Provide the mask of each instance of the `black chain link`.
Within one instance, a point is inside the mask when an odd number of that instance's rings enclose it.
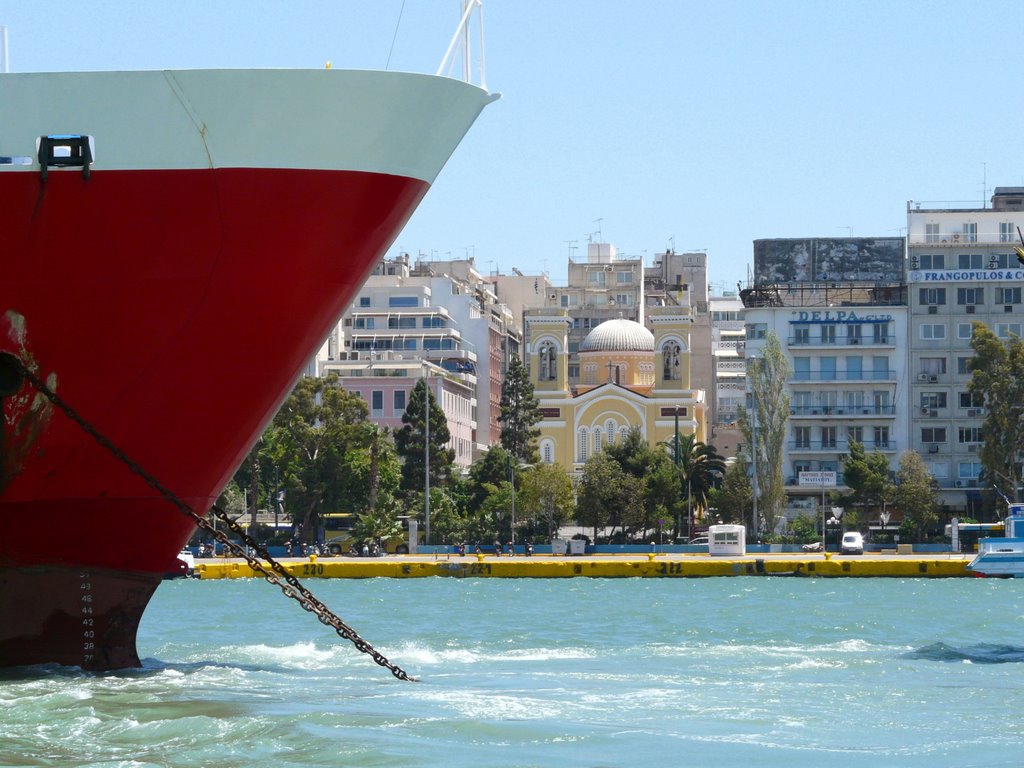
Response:
[[[360,651],[370,656],[379,665],[386,668],[397,678],[404,681],[418,680],[386,658],[329,609],[292,575],[240,526],[228,517],[227,513],[215,504],[212,508],[213,517],[222,521],[244,543],[244,547],[233,541],[166,487],[156,478],[129,457],[108,438],[96,429],[49,387],[17,357],[10,356],[26,380],[58,409],[161,496],[236,556],[244,559],[253,570],[262,574],[265,580],[279,587],[286,596],[297,601],[304,610],[315,615],[322,624],[332,627],[340,637],[350,642]]]

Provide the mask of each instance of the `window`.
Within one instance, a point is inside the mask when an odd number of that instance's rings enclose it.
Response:
[[[837,446],[837,427],[833,426],[821,427],[822,447],[824,449],[835,449]]]
[[[616,274],[616,284],[622,285],[629,284],[633,282],[633,276],[632,272],[628,271],[618,271]]]
[[[401,414],[405,412],[407,405],[407,394],[405,390],[395,390],[393,393],[393,408],[394,414]]]
[[[957,360],[958,369],[957,371],[959,375],[966,375],[971,373],[970,366],[971,357],[958,357]]]
[[[580,463],[584,463],[588,460],[589,434],[587,428],[580,428],[578,435],[578,454],[577,458]]]
[[[371,330],[375,328],[375,318],[371,317],[367,318],[356,318],[354,326],[357,329],[362,329]]]
[[[847,338],[848,344],[860,344],[862,337],[862,326],[857,324],[847,326]]]
[[[616,430],[616,422],[610,419],[606,421],[605,427],[607,438],[607,444],[612,446],[615,442]]]
[[[889,369],[889,359],[885,356],[874,356],[872,359],[872,375],[874,381],[889,379],[892,375]]]
[[[972,254],[958,254],[958,269],[983,269],[983,255],[979,253],[974,253]]]
[[[810,343],[810,328],[807,326],[796,326],[794,329],[794,339],[793,343],[796,345],[805,345]]]
[[[972,323],[959,323],[957,326],[957,337],[960,339],[970,339],[972,335]]]
[[[873,428],[874,436],[874,440],[875,448],[889,448],[889,428],[886,426],[876,426]]]
[[[821,328],[821,339],[823,344],[836,344],[836,329],[835,325],[823,325]]]
[[[942,357],[921,357],[921,373],[932,375],[941,375],[946,373],[946,358]]]
[[[960,478],[975,479],[980,475],[981,469],[981,462],[958,462],[958,475]]]
[[[767,334],[767,323],[755,323],[753,324],[746,324],[746,328],[745,328],[748,339],[764,339]]]
[[[889,323],[879,323],[873,325],[873,341],[877,344],[888,344],[890,336],[889,327]]]
[[[416,296],[390,296],[388,302],[388,306],[392,308],[414,308],[419,306],[418,299]]]
[[[1005,243],[1016,242],[1016,232],[1014,224],[1011,222],[999,222],[999,241]]]
[[[633,302],[632,299],[633,299],[632,295],[628,294],[616,294],[615,299],[616,305],[621,306],[632,306]]]
[[[847,429],[847,437],[849,442],[855,442],[863,444],[863,427],[859,426],[849,426]]]
[[[921,429],[921,443],[946,443],[946,427],[925,427]]]
[[[958,430],[958,442],[962,444],[969,444],[982,443],[984,440],[981,427],[960,427]]]
[[[975,287],[971,288],[957,288],[957,305],[979,305],[984,304],[984,289],[980,287]]]
[[[962,391],[958,393],[959,408],[978,409],[984,408],[984,395],[981,393],[974,393],[967,391]]]
[[[820,364],[821,380],[836,380],[836,358],[833,356],[824,356],[820,358]]]
[[[371,393],[371,415],[376,416],[383,416],[383,391],[377,390],[373,390]]]
[[[809,449],[811,445],[811,427],[799,426],[794,428],[795,448],[800,449]]]
[[[847,380],[850,381],[860,380],[864,378],[863,373],[863,358],[859,356],[851,356],[846,359]]]
[[[606,283],[605,271],[603,270],[593,270],[588,273],[588,281],[590,285],[603,287]]]
[[[947,392],[921,392],[921,405],[922,409],[935,409],[947,407]]]
[[[929,243],[938,243],[940,240],[940,227],[939,223],[925,223],[925,241]],[[933,267],[923,267],[921,268],[928,269]]]
[[[553,442],[546,438],[541,444],[541,455],[543,463],[552,464],[553,462]]]
[[[946,301],[946,288],[919,288],[919,305],[945,305]]]
[[[978,224],[975,222],[965,222],[963,226],[963,241],[972,243],[977,242],[977,232]]]
[[[602,439],[603,433],[601,427],[594,428],[594,449],[595,453],[600,453],[603,449],[603,443]]]
[[[810,357],[793,357],[794,375],[794,380],[799,381],[807,381],[811,380],[810,369]]]
[[[416,317],[388,317],[388,329],[416,329]]]
[[[996,335],[1001,339],[1006,339],[1015,336],[1019,338],[1021,335],[1021,323],[996,323]]]
[[[370,297],[364,296],[359,297],[359,307],[366,308],[371,306],[371,302]]]
[[[920,338],[923,340],[938,340],[945,339],[946,335],[946,326],[943,324],[924,324],[920,326]]]
[[[944,270],[944,254],[938,254],[936,255],[923,255],[919,256],[919,268],[923,270]],[[936,240],[931,240],[928,242],[938,242],[938,224],[925,226],[934,226],[936,229]]]
[[[1019,286],[1014,288],[996,288],[996,299],[995,303],[1004,305],[1013,304],[1022,304],[1022,290]]]
[[[435,316],[428,316],[423,318],[422,325],[423,328],[447,328],[447,319],[441,316],[433,315]]]

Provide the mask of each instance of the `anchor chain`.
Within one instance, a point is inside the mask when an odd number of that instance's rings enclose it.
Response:
[[[304,610],[315,615],[322,624],[333,628],[338,635],[353,644],[357,650],[370,656],[374,662],[390,671],[398,680],[417,681],[400,667],[390,661],[328,608],[262,546],[229,517],[225,511],[214,504],[211,510],[215,518],[223,521],[245,546],[240,546],[193,509],[135,461],[83,417],[20,360],[16,356],[11,356],[23,377],[58,409],[151,488],[237,557],[244,559],[253,570],[262,574],[264,579],[275,585],[288,597],[298,602]]]

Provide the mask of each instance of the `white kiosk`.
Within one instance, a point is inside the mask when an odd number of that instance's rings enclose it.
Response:
[[[708,542],[708,551],[710,555],[745,555],[745,526],[739,525],[714,525],[709,527]]]

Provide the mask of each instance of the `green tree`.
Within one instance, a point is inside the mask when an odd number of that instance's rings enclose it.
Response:
[[[749,463],[742,456],[727,467],[721,488],[716,489],[709,494],[709,503],[717,509],[719,518],[730,523],[745,524],[752,518],[753,502],[753,493],[749,471]]]
[[[901,454],[898,475],[898,482],[895,492],[895,503],[903,516],[903,526],[915,528],[918,541],[922,539],[925,531],[937,522],[938,487],[934,478],[917,451],[909,450]]]
[[[772,532],[786,502],[783,450],[789,415],[790,398],[786,388],[792,369],[775,332],[768,332],[760,356],[747,359],[747,377],[751,391],[753,408],[750,413],[744,408],[739,408],[738,423],[753,462],[755,500],[761,520],[755,521],[754,530],[763,534]]]
[[[983,479],[997,487],[1004,496],[1015,500],[1022,481],[1021,468],[1024,461],[1024,400],[1024,343],[1016,335],[1001,341],[984,323],[974,322],[971,344],[975,354],[971,362],[971,379],[967,387],[972,396],[982,399],[986,412],[983,428],[984,441],[979,457],[983,467]]]
[[[349,451],[363,444],[366,431],[367,409],[363,399],[340,388],[336,375],[325,378],[308,377],[300,380],[264,435],[263,453],[280,472],[281,485],[286,492],[287,503],[294,519],[306,533],[319,529],[319,517],[322,512],[349,508],[351,503],[344,478],[345,458]]]
[[[680,487],[687,500],[688,511],[700,518],[708,506],[708,495],[713,488],[722,483],[726,469],[725,460],[713,446],[697,441],[695,434],[680,435],[680,468],[681,472]]]
[[[578,525],[593,527],[595,542],[599,529],[608,526],[625,528],[625,521],[642,516],[642,480],[624,471],[616,461],[603,451],[591,457],[585,464],[578,489],[577,518]]]
[[[564,468],[557,464],[540,464],[532,469],[522,474],[519,487],[517,515],[521,514],[524,523],[533,523],[534,528],[543,527],[546,531],[546,540],[550,541],[559,528],[572,518],[575,507],[575,501],[572,483]]]
[[[492,445],[469,469],[468,485],[469,501],[470,508],[477,508],[482,504],[489,494],[488,487],[493,488],[509,478],[510,454],[500,445]]]
[[[501,444],[518,462],[534,464],[539,460],[536,443],[541,431],[536,426],[542,419],[537,398],[526,367],[517,355],[513,355],[503,384],[500,404]]]
[[[889,460],[883,453],[876,451],[870,454],[865,451],[863,444],[856,441],[850,441],[849,452],[843,462],[843,470],[844,484],[851,489],[851,493],[841,498],[841,502],[846,509],[844,520],[847,525],[852,528],[858,524],[857,508],[863,511],[866,520],[872,509],[880,508],[885,502],[891,501],[894,487],[889,478]]]
[[[410,396],[408,405],[402,417],[403,425],[394,435],[396,449],[403,462],[400,487],[409,496],[417,492],[422,496],[425,486],[428,422],[425,415],[429,412],[429,456],[431,488],[445,486],[449,479],[455,451],[446,447],[450,440],[450,435],[445,414],[427,387],[424,379],[419,379]]]

